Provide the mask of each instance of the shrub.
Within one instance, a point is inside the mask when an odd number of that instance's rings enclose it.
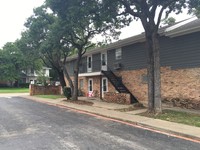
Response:
[[[64,87],[63,89],[63,93],[66,98],[69,99],[71,98],[71,88],[69,87]]]
[[[78,96],[83,96],[83,92],[80,88],[78,91]]]
[[[24,88],[29,88],[29,83],[19,83],[19,87]]]

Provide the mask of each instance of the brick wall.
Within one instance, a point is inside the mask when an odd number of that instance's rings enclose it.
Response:
[[[199,100],[200,102],[200,68],[185,69],[173,70],[172,70],[168,67],[164,68],[163,67],[161,71],[162,73],[161,79],[162,87],[162,97],[164,98],[171,97],[169,98],[177,97],[182,98],[195,100]]]
[[[124,84],[129,90],[140,102],[145,104],[146,102],[147,104],[148,89],[147,82],[143,79],[145,78],[147,74],[147,70],[146,69],[142,69],[140,70],[123,71],[121,71],[115,72],[116,75],[120,77],[122,77],[122,81]]]
[[[30,85],[29,89],[30,95],[61,95],[62,91],[62,90],[61,86],[44,86]]]
[[[176,99],[189,100],[198,104],[200,103],[200,68],[177,69],[172,69],[169,67],[162,67],[161,70],[161,89],[162,99],[165,100],[170,100],[175,98]],[[138,100],[140,102],[147,105],[148,95],[147,74],[147,70],[145,69],[139,69],[141,70],[121,71],[115,72],[116,75],[120,77],[121,76],[124,84],[130,91]],[[91,78],[93,79],[93,90],[97,92],[95,92],[95,96],[98,97],[100,96],[100,76],[96,76],[92,77],[79,77],[79,79],[83,79],[84,81],[84,88],[82,89],[84,93],[84,96],[87,96],[88,90],[88,79]],[[116,93],[115,89],[109,81],[108,83],[108,91],[112,93]],[[107,96],[106,100],[107,98],[108,100],[108,94]]]
[[[175,98],[184,99],[190,99],[191,101],[195,101],[200,103],[200,68],[183,69],[179,69],[173,70],[169,67],[162,67],[161,70],[161,91],[162,99],[171,99]],[[120,71],[116,73],[117,75],[122,77],[122,80],[125,85],[136,98],[142,103],[147,104],[148,96],[147,74],[147,73],[146,69],[142,69],[140,70],[124,71]]]
[[[122,104],[131,104],[131,99],[130,94],[124,93],[118,93],[110,92],[106,92],[104,95],[103,101],[115,103]]]
[[[87,87],[88,85],[88,81],[89,79],[93,79],[93,91],[94,95],[92,96],[96,97],[100,97],[100,84],[101,80],[100,82],[100,76],[95,76],[91,77],[87,77]]]
[[[94,97],[100,97],[100,76],[94,76],[90,77],[79,77],[79,85],[78,85],[80,89],[80,80],[83,80],[83,88],[81,90],[83,94],[83,96],[87,96],[88,92],[88,80],[91,79],[93,80],[93,90],[95,94],[94,93]],[[65,80],[67,85],[69,88],[69,84],[66,78]],[[73,81],[73,79],[75,78],[71,77],[72,81]]]

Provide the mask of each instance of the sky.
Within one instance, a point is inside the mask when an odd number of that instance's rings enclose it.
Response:
[[[20,38],[21,32],[25,29],[24,24],[25,23],[27,18],[31,16],[33,13],[33,9],[43,4],[45,0],[1,0],[0,3],[0,21],[1,19],[0,26],[0,48],[2,48],[5,43],[9,42],[13,42],[17,39]],[[135,22],[137,21],[133,21],[130,26],[125,28],[126,29],[122,29],[122,33],[119,38],[119,39],[123,39],[140,33],[144,31],[140,22],[141,21]],[[176,14],[172,14],[169,16],[173,16],[178,21],[191,17],[185,13],[187,12],[182,13],[184,14],[174,15]]]
[[[26,28],[24,28],[24,24],[27,18],[31,16],[33,13],[33,8],[35,8],[43,4],[44,0],[1,0],[0,3],[0,47],[1,49],[3,45],[8,42],[13,42],[18,38],[20,38],[21,32]]]

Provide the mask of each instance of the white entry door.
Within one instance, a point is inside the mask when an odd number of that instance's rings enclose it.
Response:
[[[88,79],[88,97],[92,97],[93,95],[93,79]]]
[[[107,92],[108,92],[108,79],[105,77],[103,77],[102,80],[102,97],[104,97],[104,93]]]
[[[101,70],[107,71],[107,53],[105,52],[106,53],[101,53]]]
[[[93,91],[93,79],[89,79],[88,82],[88,91],[91,92]]]

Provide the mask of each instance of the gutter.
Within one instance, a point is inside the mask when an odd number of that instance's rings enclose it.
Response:
[[[166,31],[165,36],[171,37],[175,37],[188,34],[200,31],[200,26],[192,28],[191,28],[183,30],[182,30],[175,32],[167,32]]]

